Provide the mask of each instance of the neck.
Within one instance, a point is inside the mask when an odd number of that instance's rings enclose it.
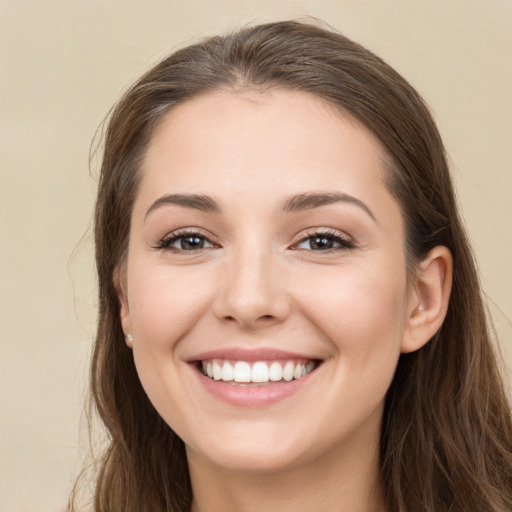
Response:
[[[370,445],[361,446],[358,442],[345,442],[345,447],[332,450],[315,460],[279,471],[270,473],[260,473],[233,471],[215,465],[191,450],[187,450],[193,493],[193,501],[191,512],[274,512],[333,512],[386,512],[379,471],[379,446],[377,437],[376,442]]]

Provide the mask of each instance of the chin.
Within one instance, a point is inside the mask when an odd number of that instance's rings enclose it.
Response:
[[[304,454],[298,452],[296,443],[292,446],[288,446],[281,440],[268,440],[254,440],[250,442],[246,440],[238,443],[217,440],[215,445],[210,444],[207,449],[193,449],[187,446],[187,455],[188,459],[207,461],[212,465],[219,467],[228,472],[262,474],[269,474],[282,472],[298,466],[304,462]]]

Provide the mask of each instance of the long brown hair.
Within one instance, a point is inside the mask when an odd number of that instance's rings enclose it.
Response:
[[[434,338],[417,352],[402,355],[386,399],[381,438],[381,473],[389,511],[503,512],[512,510],[512,425],[510,408],[497,367],[473,256],[459,216],[443,144],[430,112],[417,92],[394,70],[374,54],[341,35],[309,23],[281,22],[246,28],[225,37],[213,37],[172,54],[144,75],[123,97],[112,112],[107,127],[95,217],[96,262],[99,280],[99,320],[91,373],[91,388],[95,406],[109,433],[109,445],[102,458],[97,478],[94,507],[96,512],[184,512],[190,509],[191,489],[183,443],[154,410],[140,384],[130,349],[126,346],[119,319],[119,305],[113,277],[121,268],[127,250],[131,212],[139,178],[139,165],[155,127],[175,105],[212,90],[248,88],[253,89],[279,88],[309,92],[330,102],[361,121],[382,141],[387,153],[387,186],[401,206],[406,229],[406,242],[410,271],[435,245],[448,246],[454,261],[453,288],[446,320]]]

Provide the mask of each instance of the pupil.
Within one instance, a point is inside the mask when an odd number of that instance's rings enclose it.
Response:
[[[181,248],[184,249],[195,249],[202,248],[203,246],[203,240],[199,237],[191,236],[193,237],[187,237],[182,239],[181,242]]]
[[[332,248],[334,242],[330,239],[325,237],[316,237],[311,240],[311,247],[314,249],[328,249]]]

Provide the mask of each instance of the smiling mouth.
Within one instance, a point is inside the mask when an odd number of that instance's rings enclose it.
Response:
[[[240,360],[236,361],[216,358],[198,361],[198,369],[205,376],[212,380],[226,382],[235,385],[263,385],[283,383],[301,379],[312,372],[320,365],[321,361],[317,360],[294,359],[288,360],[259,361],[249,362]]]

